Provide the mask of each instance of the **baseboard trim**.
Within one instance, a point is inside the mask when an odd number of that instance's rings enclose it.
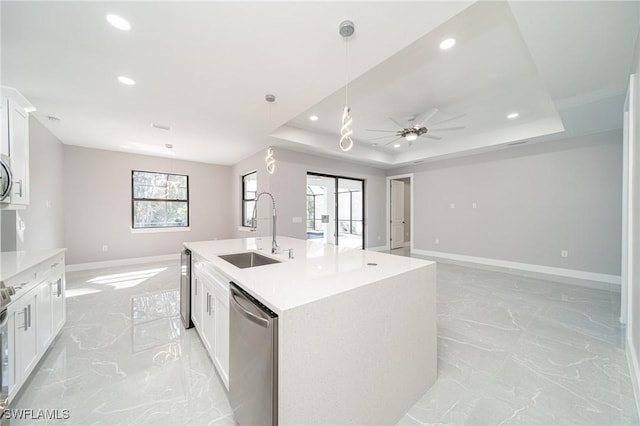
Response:
[[[629,367],[631,379],[635,396],[636,408],[638,412],[638,416],[640,419],[640,382],[639,384],[640,376],[640,365],[636,351],[634,350],[633,341],[628,335],[626,342],[626,351],[627,359]]]
[[[177,253],[176,254],[162,255],[145,257],[121,259],[74,264],[70,264],[66,265],[66,271],[70,272],[87,270],[105,268],[111,267],[132,265],[150,263],[168,261],[179,260],[181,254]]]
[[[439,252],[426,250],[414,249],[411,253],[436,259],[444,262],[464,265],[482,266],[489,269],[501,272],[506,272],[531,277],[551,280],[569,284],[598,289],[619,292],[621,285],[621,277],[616,275],[612,275],[576,270],[545,266],[493,259]]]
[[[366,248],[366,250],[375,251],[383,251],[388,250],[390,249],[386,246],[378,246],[376,247],[370,247]]]

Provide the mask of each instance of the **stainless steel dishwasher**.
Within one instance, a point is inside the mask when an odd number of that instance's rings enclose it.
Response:
[[[278,380],[278,316],[263,304],[234,283],[230,282],[230,348],[229,395],[236,422],[241,426],[256,425],[278,425]]]

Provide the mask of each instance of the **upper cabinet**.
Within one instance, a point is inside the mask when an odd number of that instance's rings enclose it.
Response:
[[[23,208],[29,204],[29,113],[36,109],[16,90],[2,85],[0,106],[1,116],[0,122],[1,126],[0,157],[8,168],[9,172],[4,172],[0,175],[0,179],[4,179],[2,187],[10,186],[9,194],[1,202],[1,208]]]

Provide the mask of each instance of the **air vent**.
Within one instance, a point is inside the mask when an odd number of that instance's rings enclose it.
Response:
[[[154,123],[153,122],[152,127],[155,128],[162,130],[169,131],[171,130],[171,127],[166,125],[156,124],[158,123]]]

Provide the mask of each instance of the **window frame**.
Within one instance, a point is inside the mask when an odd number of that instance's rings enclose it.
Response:
[[[245,205],[250,202],[255,202],[255,195],[253,199],[245,198],[246,191],[245,188],[245,178],[251,175],[255,175],[256,187],[255,194],[257,195],[258,192],[257,187],[257,179],[258,181],[257,169],[247,173],[241,176],[241,226],[246,228],[250,228],[250,225],[247,225],[247,219],[245,216],[246,208],[245,210]]]
[[[190,196],[189,175],[176,173],[162,172],[143,170],[131,170],[131,228],[132,232],[158,232],[174,230],[190,230]],[[187,211],[186,225],[155,227],[149,226],[135,227],[135,201],[146,201],[172,203],[186,203]],[[186,177],[186,199],[174,199],[152,198],[135,198],[135,186],[136,188],[134,177],[135,173],[146,173],[159,175],[174,176]]]

